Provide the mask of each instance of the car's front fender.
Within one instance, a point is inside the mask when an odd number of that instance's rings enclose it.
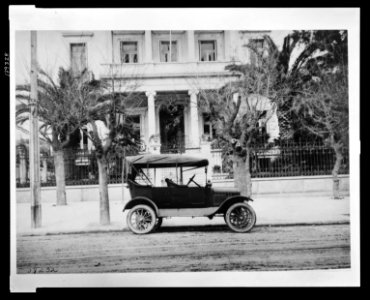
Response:
[[[234,195],[236,196],[231,196],[224,200],[220,205],[218,209],[214,214],[222,213],[226,211],[230,206],[236,203],[246,202],[253,201],[253,199],[249,197],[238,195]]]
[[[156,214],[158,215],[158,208],[156,204],[150,199],[146,197],[142,196],[138,196],[128,201],[125,205],[123,209],[123,211],[130,209],[135,206],[141,204],[145,204],[153,208],[154,209]]]
[[[255,201],[251,198],[246,196],[239,195],[235,195],[237,196],[232,196],[227,198],[224,202],[232,199],[237,198],[242,199],[242,201],[248,201],[246,202],[253,201],[251,202]]]

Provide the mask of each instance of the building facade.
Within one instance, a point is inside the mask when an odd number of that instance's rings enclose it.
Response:
[[[238,77],[224,68],[233,63],[246,63],[255,61],[254,54],[245,46],[252,43],[259,48],[263,48],[263,35],[270,33],[263,31],[195,31],[185,30],[165,31],[138,30],[134,31],[69,31],[38,31],[38,59],[41,67],[55,74],[59,66],[70,68],[76,75],[86,68],[92,72],[97,79],[106,80],[117,94],[132,91],[140,95],[140,100],[130,105],[129,113],[135,129],[140,137],[143,152],[161,153],[176,152],[202,152],[202,148],[208,148],[214,134],[207,112],[201,110],[198,104],[200,95],[199,90],[215,89]],[[279,133],[277,118],[273,117],[268,122],[266,127],[271,139],[276,138]],[[90,149],[92,145],[82,131],[80,147]],[[17,35],[18,40],[27,39],[27,33],[22,32]],[[27,57],[16,57],[18,62]],[[101,127],[102,135],[104,135],[104,126]]]

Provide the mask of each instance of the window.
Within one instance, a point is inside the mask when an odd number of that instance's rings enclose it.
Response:
[[[121,42],[121,49],[120,47],[121,55],[121,63],[137,63],[138,61],[138,47],[137,42]]]
[[[267,133],[266,128],[266,122],[267,110],[265,110],[260,113],[259,119],[257,124],[258,130],[259,131],[261,135],[265,135]]]
[[[81,147],[81,149],[86,149],[84,150],[88,149],[88,133],[86,128],[83,128],[82,131]]]
[[[140,115],[133,115],[128,117],[128,123],[132,125],[133,131],[133,137],[138,143],[140,140],[141,136],[141,132],[140,128],[141,126],[140,119]]]
[[[200,45],[199,43],[200,49],[200,61],[216,61],[216,41],[200,41]]]
[[[170,46],[170,42],[168,41],[161,41],[160,44],[160,62],[176,62],[177,60],[177,43],[176,41],[172,41],[171,44],[171,48]]]
[[[206,141],[211,141],[216,135],[215,128],[213,128],[210,118],[209,114],[203,114],[203,140]]]
[[[85,70],[87,66],[86,53],[86,44],[84,43],[73,43],[75,44],[71,44],[71,65],[72,73],[74,76],[78,76]]]
[[[251,64],[255,65],[257,62],[257,55],[261,55],[263,54],[264,44],[264,39],[254,39],[250,41],[250,45],[253,49],[254,50],[250,49],[251,56],[250,54],[250,60]]]

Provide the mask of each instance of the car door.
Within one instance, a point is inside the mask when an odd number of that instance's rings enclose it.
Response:
[[[170,187],[171,195],[171,208],[198,208],[205,207],[206,203],[206,195],[204,187],[188,187]]]
[[[190,208],[199,208],[206,207],[206,191],[204,187],[188,187],[188,198],[186,201],[186,205]]]
[[[173,186],[168,188],[170,191],[171,199],[171,203],[170,207],[173,208],[186,208],[187,206],[188,195],[189,189],[187,186],[173,187]]]
[[[160,208],[167,208],[171,207],[171,203],[172,203],[171,197],[170,188],[166,187],[153,187],[152,190],[152,199],[159,209]]]

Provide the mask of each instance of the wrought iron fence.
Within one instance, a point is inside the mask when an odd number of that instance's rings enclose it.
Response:
[[[98,164],[96,155],[94,151],[80,150],[76,150],[72,151],[64,151],[64,164],[66,185],[85,185],[98,184]],[[40,172],[41,186],[56,186],[54,156],[44,156],[46,155],[40,157]],[[29,176],[28,155],[26,154],[16,156],[17,158],[16,177],[17,187],[30,187]],[[118,154],[108,157],[108,183],[122,183],[122,164],[123,156]]]
[[[333,150],[329,147],[324,145],[308,143],[295,143],[293,144],[283,144],[269,148],[264,146],[255,146],[252,151],[250,159],[251,173],[253,178],[264,177],[308,176],[321,175],[331,175],[335,162],[335,155]],[[96,153],[83,150],[76,150],[74,151],[65,151],[64,156],[66,185],[85,185],[98,184],[98,167]],[[218,179],[233,178],[232,158],[231,155],[225,154],[220,150],[211,150],[210,168],[212,168],[213,179]],[[40,160],[40,168],[41,186],[55,186],[56,182],[55,175],[54,157],[49,155],[41,155]],[[16,175],[17,187],[29,187],[29,162],[27,153],[18,153],[17,158]],[[108,157],[108,183],[122,183],[122,164],[123,156],[119,154],[115,154]],[[339,174],[349,174],[349,157],[348,149],[345,149],[342,163]]]
[[[326,145],[300,142],[298,143],[286,143],[271,147],[267,147],[263,145],[253,147],[251,152],[250,161],[251,178],[276,177],[301,176],[331,175],[333,170],[336,158],[333,149]],[[214,178],[233,178],[232,156],[222,152],[222,150],[212,150],[213,170]],[[346,147],[343,151],[343,159],[339,170],[339,174],[349,174],[349,152]]]

